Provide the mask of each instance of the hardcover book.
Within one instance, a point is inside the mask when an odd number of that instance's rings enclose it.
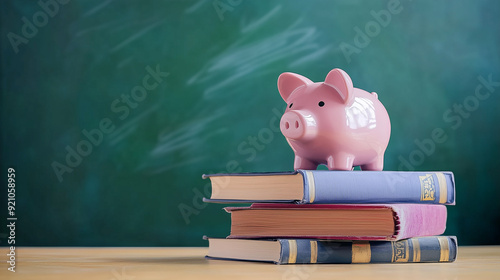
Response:
[[[321,239],[354,240],[379,240],[394,241],[414,237],[439,235],[444,233],[446,227],[447,211],[446,206],[442,205],[422,204],[305,204],[301,205],[293,204],[279,204],[257,203],[247,207],[228,207],[224,209],[231,214],[231,232],[228,238],[298,238]]]
[[[273,173],[254,173],[220,174],[203,175],[203,178],[210,178],[212,186],[212,193],[210,199],[203,199],[207,202],[294,202],[300,204],[308,204],[393,203],[443,204],[455,205],[455,185],[453,172],[417,172],[383,171],[337,171],[315,170],[299,170],[295,172]]]
[[[454,262],[457,255],[457,241],[455,236],[432,236],[413,238],[397,241],[344,241],[297,239],[260,240],[248,239],[228,239],[208,238],[209,248],[207,258],[271,262],[278,264],[321,264],[380,263],[409,263],[432,262]]]

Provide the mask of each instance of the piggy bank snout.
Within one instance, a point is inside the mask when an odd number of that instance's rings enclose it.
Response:
[[[298,139],[306,140],[311,139],[315,136],[317,128],[314,120],[311,115],[305,112],[293,111],[289,111],[284,114],[281,119],[280,124],[280,129],[282,133],[286,138],[299,140]]]

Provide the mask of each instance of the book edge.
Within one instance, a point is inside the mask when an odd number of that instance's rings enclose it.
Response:
[[[273,172],[257,172],[235,173],[227,173],[203,174],[202,177],[204,179],[217,176],[263,176],[286,175],[290,175],[301,174],[303,178],[303,194],[301,200],[250,200],[228,199],[220,199],[202,198],[204,202],[213,203],[257,203],[261,202],[266,203],[272,202],[283,203],[308,204],[315,204],[316,196],[316,185],[314,177],[314,173],[325,172],[332,172],[328,170],[307,170],[299,169],[295,171]],[[446,184],[446,189],[452,194],[450,200],[446,199],[445,203],[434,202],[436,203],[419,203],[418,201],[412,202],[393,202],[396,203],[410,203],[421,204],[444,205],[456,205],[456,192],[454,174],[450,171],[337,171],[340,172],[363,172],[392,173],[396,174],[400,172],[421,173],[431,173],[436,174],[441,173],[450,178],[450,185]],[[377,203],[365,203],[368,204],[379,204]],[[351,204],[349,203],[341,203],[344,204]]]
[[[274,241],[278,241],[280,245],[280,256],[278,261],[252,260],[246,259],[226,258],[222,258],[214,257],[206,255],[205,258],[209,259],[213,259],[239,261],[245,261],[267,263],[273,263],[278,265],[287,264],[295,264],[295,262],[289,262],[287,255],[290,255],[290,249],[288,249],[287,244],[294,241],[301,240],[296,238],[269,238],[263,240]],[[455,262],[457,258],[458,252],[458,246],[457,237],[452,235],[443,236],[441,235],[434,236],[429,236],[437,239],[442,238],[446,238],[450,245],[448,260],[443,262]],[[434,260],[432,261],[424,261],[426,262],[416,261],[418,262],[412,261],[408,263],[438,263],[444,261],[438,260]],[[311,239],[304,239],[311,241],[325,241],[329,242],[333,240]],[[332,242],[350,242],[354,244],[354,240],[341,240],[337,241]],[[412,242],[422,237],[416,237],[407,239],[408,241]],[[393,261],[381,262],[370,262],[368,263],[397,263]],[[393,241],[374,240],[374,242],[391,242],[395,242]],[[302,264],[313,264],[313,262],[309,262],[307,263],[299,263]],[[337,264],[335,261],[330,263],[324,263],[327,264]],[[211,238],[203,236],[207,240]],[[300,252],[294,252],[298,255]],[[452,251],[454,253],[452,256]],[[453,247],[453,250],[450,249]]]

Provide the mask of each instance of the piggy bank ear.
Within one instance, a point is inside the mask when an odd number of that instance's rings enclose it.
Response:
[[[351,79],[347,73],[340,69],[337,68],[330,71],[327,76],[324,83],[335,88],[339,92],[345,103],[349,103],[352,98],[353,86]]]
[[[285,72],[280,75],[278,79],[278,89],[280,93],[280,94],[285,101],[286,102],[291,93],[296,89],[301,86],[309,84],[313,82],[307,78],[298,74],[287,72]]]

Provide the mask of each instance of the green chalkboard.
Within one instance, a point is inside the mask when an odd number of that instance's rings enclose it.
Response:
[[[8,219],[8,168],[13,168],[16,176],[15,189],[16,244],[35,246],[208,246],[201,236],[223,237],[229,234],[229,218],[220,205],[202,203],[201,198],[210,192],[208,181],[201,178],[202,173],[284,171],[293,170],[293,152],[277,128],[280,116],[286,107],[276,88],[278,74],[288,71],[301,74],[315,81],[322,81],[330,69],[341,68],[351,76],[355,87],[377,92],[392,120],[392,133],[385,159],[385,170],[449,170],[455,173],[458,205],[449,207],[447,234],[457,235],[460,244],[500,244],[500,184],[496,176],[500,151],[499,111],[500,93],[500,2],[496,1],[360,1],[276,1],[222,0],[194,1],[90,1],[62,0],[16,1],[2,1],[1,16],[1,169],[2,177],[0,221]],[[4,224],[0,233],[0,245],[7,245],[10,234]]]

